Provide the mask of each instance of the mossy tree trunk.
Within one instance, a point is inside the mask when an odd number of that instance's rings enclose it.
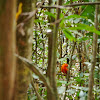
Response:
[[[16,85],[15,89],[16,88],[15,92],[15,96],[14,100],[27,100],[27,92],[29,83],[31,80],[30,81],[31,74],[29,70],[21,61],[17,59],[17,68],[16,81]],[[27,21],[27,24],[26,22],[23,28],[23,32],[24,30],[25,34],[20,33],[18,28],[17,32],[17,43],[16,41],[17,47],[17,51],[18,55],[19,55],[28,59],[31,59],[32,49],[32,22],[33,24],[32,19],[31,19]],[[23,13],[32,11],[32,0],[20,0],[17,2],[21,3],[20,2],[23,4],[22,9],[22,11]],[[26,17],[24,16],[20,18],[19,17],[18,24],[22,22]]]
[[[13,97],[13,91],[14,87],[15,75],[16,62],[14,54],[15,52],[15,35],[16,37],[15,32],[15,23],[16,7],[16,0],[0,0],[0,100],[14,100],[12,99]]]

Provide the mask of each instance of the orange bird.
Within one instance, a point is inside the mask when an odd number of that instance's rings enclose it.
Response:
[[[61,67],[61,72],[64,72],[62,73],[67,74],[68,68],[68,64],[63,64]]]

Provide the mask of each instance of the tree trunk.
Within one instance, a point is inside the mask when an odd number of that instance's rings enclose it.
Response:
[[[89,79],[89,85],[88,96],[88,100],[93,100],[93,96],[92,92],[94,81],[94,72],[96,61],[97,47],[97,36],[98,38],[97,34],[94,33],[93,36],[93,56],[91,64],[91,67]],[[98,29],[98,13],[99,7],[100,6],[96,5],[95,12],[95,28]],[[97,0],[97,1],[98,1],[99,0]]]
[[[58,34],[59,23],[56,23],[54,27],[54,33],[52,35],[52,48],[51,61],[51,70],[52,68],[51,73],[51,78],[52,76],[51,81],[51,85],[53,89],[55,97],[55,100],[58,100],[59,99],[57,91],[56,80],[56,69],[57,65],[56,67],[57,59],[57,39],[58,35],[57,32]],[[58,20],[60,17],[60,13],[61,11],[58,7],[57,9],[57,16],[56,20]],[[62,5],[62,0],[58,0],[58,5]]]
[[[18,58],[17,60],[17,69],[16,80],[16,84],[15,99],[13,100],[27,100],[27,91],[30,80],[30,76],[31,77],[29,69],[23,64],[25,63],[22,63]],[[26,22],[23,28],[24,33],[25,32],[24,36],[23,34],[19,32],[19,28],[17,31],[17,49],[18,55],[22,56],[28,59],[31,59],[32,49],[32,20],[28,20],[30,21],[27,21],[27,24]],[[19,0],[19,4],[21,1],[23,5],[22,8],[23,12],[22,10],[23,13],[32,11],[32,0]],[[21,17],[18,21],[18,23],[20,23],[27,17],[22,16],[24,17]]]
[[[12,100],[13,94],[14,85],[15,77],[15,69],[16,63],[14,54],[15,52],[15,23],[16,7],[16,0],[0,0],[0,100]]]
[[[52,71],[51,65],[51,61],[52,47],[52,36],[53,32],[52,31],[49,35],[48,33],[48,61],[47,74],[47,78],[49,79],[50,83],[51,86],[51,77],[52,79],[51,74],[51,69]],[[53,99],[53,97],[48,88],[47,89],[47,100],[51,100],[51,96]],[[51,22],[55,21],[54,20],[54,18],[51,18],[51,21],[49,17],[48,16],[48,21]],[[51,5],[53,1],[51,0],[49,0],[49,5]],[[50,29],[53,30],[53,28],[54,27],[50,26]],[[48,11],[51,12],[50,8]]]

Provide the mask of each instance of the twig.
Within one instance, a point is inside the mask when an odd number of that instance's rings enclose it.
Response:
[[[36,13],[38,11],[38,7],[39,9],[43,4],[45,0],[43,0],[41,4],[39,4],[37,8],[33,11],[25,14],[28,15],[22,22],[21,24],[20,22],[17,26],[17,28],[21,27],[23,25],[24,26],[27,22],[27,21],[33,17]]]
[[[32,82],[31,80],[31,84],[34,89],[37,96],[38,100],[43,100],[43,99],[38,92],[36,88],[36,87],[33,82],[34,82],[34,78]]]
[[[76,3],[63,6],[58,5],[48,6],[41,6],[41,8],[58,8],[63,9],[67,7],[79,6],[86,5],[99,5],[100,3],[100,2],[85,2],[83,3]]]

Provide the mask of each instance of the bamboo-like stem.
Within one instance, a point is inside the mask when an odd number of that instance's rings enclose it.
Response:
[[[88,96],[88,100],[93,100],[93,96],[92,92],[94,81],[94,70],[96,62],[97,46],[97,39],[98,35],[94,33],[93,36],[93,56],[91,64],[91,67],[89,79],[89,85]],[[98,29],[98,13],[99,7],[100,6],[96,5],[95,12],[95,28]]]

